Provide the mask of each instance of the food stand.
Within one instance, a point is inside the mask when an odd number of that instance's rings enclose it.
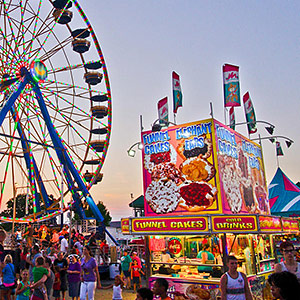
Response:
[[[276,260],[272,235],[281,232],[298,232],[298,220],[270,216],[262,152],[260,146],[214,119],[207,120],[173,126],[158,132],[147,131],[142,133],[144,178],[145,217],[123,219],[124,230],[133,234],[144,235],[146,240],[146,257],[149,268],[149,282],[150,288],[157,277],[165,277],[169,283],[169,296],[173,299],[217,299],[220,295],[220,277],[224,271],[224,262],[229,254],[234,254],[240,262],[239,270],[243,271],[247,276],[255,299],[262,299],[264,294],[264,283],[274,266]],[[214,258],[205,262],[200,258],[199,253],[203,247],[208,247]]]

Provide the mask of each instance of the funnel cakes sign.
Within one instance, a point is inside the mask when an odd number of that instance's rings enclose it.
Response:
[[[216,161],[216,157],[213,150],[213,119],[206,120],[168,128],[159,132],[146,131],[142,133],[143,151],[145,210],[145,216],[170,215],[186,215],[197,214],[205,211],[205,213],[221,213],[221,198],[218,192],[218,181],[217,172],[215,167]]]
[[[157,132],[147,131],[142,133],[143,151],[143,166],[145,209],[145,216],[212,214],[228,213],[233,214],[256,213],[269,213],[269,207],[267,202],[264,172],[261,160],[261,150],[259,146],[218,122],[212,119],[200,121],[171,127]]]

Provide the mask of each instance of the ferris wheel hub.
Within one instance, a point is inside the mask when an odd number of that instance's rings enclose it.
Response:
[[[39,59],[36,59],[32,61],[30,65],[30,71],[31,75],[36,82],[43,82],[47,77],[47,73],[48,75],[47,69],[44,63],[44,62]]]

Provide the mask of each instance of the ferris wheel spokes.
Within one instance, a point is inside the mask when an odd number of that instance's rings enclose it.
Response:
[[[17,127],[17,130],[21,139],[21,143],[23,151],[25,161],[28,172],[29,182],[33,183],[32,184],[32,189],[34,189],[36,195],[38,195],[37,186],[39,187],[39,190],[41,194],[46,207],[46,208],[50,207],[53,203],[53,202],[49,197],[37,166],[35,159],[33,155],[30,155],[31,151],[30,143],[25,135],[24,131],[21,126],[20,122],[18,122],[17,113],[14,108],[12,106],[11,111],[12,115]],[[41,211],[41,207],[39,201],[36,201],[36,212],[37,212]],[[32,168],[31,166],[32,163]]]
[[[87,188],[75,167],[68,154],[65,147],[62,142],[57,133],[51,121],[51,119],[44,101],[43,96],[41,92],[37,83],[32,83],[32,87],[35,94],[49,133],[54,146],[55,146],[55,150],[60,161],[63,165],[65,169],[65,174],[67,174],[67,181],[70,189],[73,193],[73,197],[78,207],[79,205],[80,198],[74,185],[74,181],[75,181],[77,185],[83,196],[94,212],[93,206],[94,208],[95,204]],[[96,219],[102,222],[104,219],[98,209],[96,209]],[[74,179],[75,180],[71,180],[71,174]],[[28,73],[27,76],[31,76]]]

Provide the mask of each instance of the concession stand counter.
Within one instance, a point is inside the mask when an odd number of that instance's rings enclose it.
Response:
[[[255,299],[272,299],[266,280],[274,268],[276,260],[275,246],[273,240],[273,234],[279,234],[286,235],[299,232],[298,219],[259,215],[243,215],[235,216],[213,215],[203,215],[201,216],[167,217],[146,217],[122,219],[122,227],[124,223],[127,231],[134,235],[145,236],[146,250],[146,262],[150,287],[152,287],[156,278],[161,277],[166,278],[169,283],[169,296],[173,299],[181,300],[192,298],[199,293],[209,292],[209,299],[217,299],[220,295],[220,277],[225,272],[223,262],[227,255],[235,255],[239,263],[238,270],[244,272],[247,276],[253,295]],[[203,263],[197,256],[204,244],[209,244],[209,251],[214,255],[214,259]]]
[[[220,295],[220,277],[224,271],[224,262],[228,255],[234,254],[239,259],[239,270],[246,273],[255,299],[268,299],[267,290],[263,287],[267,276],[274,267],[276,256],[274,249],[273,234],[292,232],[299,232],[298,220],[270,216],[270,212],[261,147],[257,144],[214,119],[206,120],[169,127],[158,132],[146,131],[142,133],[143,153],[144,205],[145,217],[122,219],[122,232],[145,236],[146,247],[146,263],[148,267],[149,284],[151,288],[156,277],[165,277],[169,282],[169,296],[173,299],[217,299]],[[201,253],[207,248],[212,255],[204,263]]]

